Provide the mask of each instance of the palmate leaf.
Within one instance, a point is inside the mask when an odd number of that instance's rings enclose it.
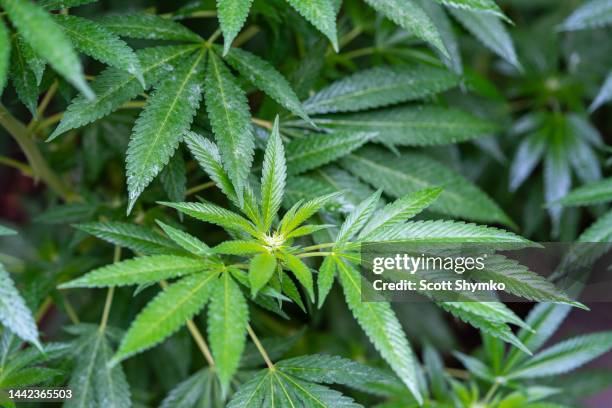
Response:
[[[461,302],[440,302],[439,305],[444,309],[451,313],[456,317],[485,333],[515,346],[527,355],[531,355],[531,351],[521,342],[506,324],[509,318],[517,322],[516,317],[512,317],[511,311],[500,303],[467,301]],[[498,309],[496,313],[493,309]]]
[[[37,5],[29,1],[11,0],[0,0],[0,4],[6,12],[10,19],[26,42],[60,74],[73,85],[88,99],[93,99],[95,95],[86,82],[78,56],[72,47],[71,42],[54,21],[50,14]]]
[[[338,197],[341,193],[333,193],[329,194],[323,194],[313,199],[303,203],[297,203],[286,213],[281,221],[279,230],[282,235],[286,235],[295,230],[300,225],[309,219],[320,209],[327,203],[334,198]]]
[[[505,284],[506,291],[529,300],[544,302],[558,302],[571,304],[582,307],[577,303],[568,298],[566,294],[545,278],[542,276],[529,270],[529,268],[514,260],[505,257],[501,255],[492,255],[487,257],[484,269],[480,270],[475,270],[471,276],[478,280],[486,281],[490,280]]]
[[[160,254],[173,254],[177,253],[178,247],[170,240],[146,227],[138,225],[113,221],[107,222],[94,222],[75,225],[75,228],[97,237],[98,238],[113,244],[130,249],[138,253],[147,255]]]
[[[260,89],[281,105],[296,115],[309,122],[310,120],[299,99],[287,81],[270,63],[247,51],[242,50],[238,48],[234,48],[224,57],[226,61],[244,77],[255,86]]]
[[[455,18],[463,25],[466,30],[470,32],[489,49],[496,54],[521,71],[522,67],[517,57],[512,39],[503,24],[497,16],[489,14],[451,8],[451,11]]]
[[[557,202],[565,206],[580,206],[597,204],[612,201],[612,178],[608,178],[603,180],[581,186],[572,191]]]
[[[93,82],[91,86],[97,96],[94,101],[90,101],[82,96],[77,96],[71,103],[64,114],[60,123],[46,141],[50,141],[69,130],[80,127],[104,117],[118,109],[123,104],[139,95],[143,89],[136,76],[116,68],[106,68]],[[147,48],[136,52],[140,61],[145,83],[150,86],[175,70],[178,62],[196,50],[197,46],[193,45],[165,46]]]
[[[217,0],[217,14],[223,35],[224,41],[223,53],[227,54],[231,47],[232,43],[247,19],[252,2],[252,0]]]
[[[529,245],[530,241],[520,236],[510,232],[492,227],[457,221],[443,220],[430,220],[426,221],[418,221],[405,223],[401,229],[400,238],[411,241],[441,242],[499,243],[513,243]]]
[[[439,188],[421,190],[403,197],[387,205],[375,213],[372,218],[363,228],[357,237],[358,241],[370,241],[370,242],[391,240],[397,238],[403,230],[403,228],[399,229],[397,227],[402,227],[406,221],[421,212],[437,199],[443,189]]]
[[[447,90],[457,84],[457,79],[455,75],[443,69],[422,65],[407,66],[379,67],[361,71],[333,83],[308,99],[303,105],[308,114],[318,114],[340,112],[349,112],[385,106],[401,102],[423,98]]]
[[[155,91],[148,99],[134,126],[126,157],[126,169],[129,201],[128,206],[129,215],[138,197],[146,187],[167,163],[174,153],[181,139],[182,135],[189,127],[201,100],[204,68],[203,63],[204,51],[202,50],[188,60],[180,67],[157,86]]]
[[[438,52],[446,66],[447,66],[454,72],[458,74],[463,74],[463,65],[458,40],[453,27],[449,18],[443,7],[430,0],[418,0],[419,4],[427,14],[436,28],[440,36],[448,55],[446,57],[442,52]]]
[[[348,305],[358,322],[378,351],[393,370],[407,386],[417,401],[422,402],[422,398],[417,383],[414,355],[399,322],[388,302],[363,302],[361,295],[361,280],[359,272],[341,260],[336,262],[340,279]]]
[[[366,2],[376,10],[395,23],[414,35],[418,38],[432,45],[444,55],[448,54],[440,35],[435,26],[427,14],[418,4],[411,0],[366,0]]]
[[[564,21],[560,27],[562,30],[569,31],[598,28],[607,25],[612,24],[612,3],[608,0],[591,0],[580,6]]]
[[[287,0],[288,3],[330,40],[335,51],[338,52],[339,48],[337,38],[336,21],[336,9],[332,0]]]
[[[76,363],[70,379],[69,385],[74,391],[75,395],[63,405],[68,408],[80,408],[101,406],[131,407],[131,397],[128,383],[120,364],[109,368],[108,363],[113,353],[105,332],[100,332],[97,328],[93,328],[78,339],[79,351],[76,358]]]
[[[498,222],[508,225],[514,225],[500,207],[477,187],[469,181],[440,163],[420,153],[402,152],[401,158],[375,147],[365,147],[341,160],[341,165],[360,178],[374,186],[380,187],[388,194],[394,197],[401,197],[409,193],[425,188],[440,187],[444,190],[437,200],[429,207],[433,211],[483,222]]]
[[[192,154],[200,166],[209,176],[227,197],[236,205],[238,202],[234,188],[223,166],[218,147],[211,141],[193,132],[187,131],[184,136],[184,140]]]
[[[261,181],[261,207],[263,226],[262,230],[266,231],[271,227],[273,220],[279,210],[283,198],[286,179],[286,169],[285,154],[281,138],[279,132],[278,116],[274,122],[273,128],[269,137],[264,157]]]
[[[9,274],[0,262],[0,323],[21,338],[35,345],[37,348],[42,350],[42,346],[40,345],[36,322],[30,310],[16,288]]]
[[[207,256],[211,251],[207,244],[206,244],[197,238],[185,232],[157,220],[157,223],[171,240],[185,250],[197,256]]]
[[[326,164],[346,155],[362,146],[370,140],[376,137],[378,133],[368,132],[338,131],[328,134],[320,134],[312,133],[304,135],[302,138],[294,139],[287,144],[287,157],[288,173],[291,175],[296,175]]]
[[[58,14],[54,16],[55,20],[61,27],[72,43],[78,50],[106,64],[128,72],[136,77],[144,89],[145,86],[144,79],[139,61],[133,50],[123,41],[114,34],[108,31],[101,26],[89,20],[71,15]]]
[[[346,218],[344,222],[341,226],[337,236],[334,248],[340,248],[361,230],[366,224],[373,214],[380,199],[381,194],[381,190],[379,190],[373,194],[358,205],[354,209]]]
[[[2,94],[7,81],[10,63],[11,45],[9,34],[8,30],[5,25],[4,22],[0,22],[0,97]]]
[[[512,370],[507,376],[510,379],[519,379],[532,378],[562,374],[575,369],[598,357],[612,349],[612,332],[597,333],[579,336],[556,344],[538,353],[524,363]]]
[[[301,259],[294,255],[285,252],[282,256],[285,265],[287,269],[289,269],[306,290],[311,300],[314,302],[314,292],[312,274],[308,267]]]
[[[194,273],[202,271],[208,268],[211,265],[202,260],[192,258],[169,255],[152,255],[150,256],[140,257],[105,266],[94,270],[83,276],[72,281],[63,284],[58,287],[62,288],[119,286],[150,283],[170,278]]]
[[[116,15],[104,17],[97,21],[108,30],[120,36],[138,39],[155,40],[170,40],[196,42],[202,42],[203,40],[199,35],[188,29],[183,25],[175,22],[152,14],[132,14],[128,15]]]
[[[499,16],[497,17],[506,18],[501,10],[494,0],[435,0],[441,4],[454,8],[469,10],[476,12],[487,13],[493,14]]]
[[[122,340],[119,349],[109,364],[113,365],[130,356],[152,347],[159,343],[175,332],[202,309],[208,300],[212,291],[213,284],[217,277],[217,272],[205,272],[186,277],[171,285],[166,289],[158,294],[140,313],[133,322]]]
[[[271,278],[276,270],[277,265],[276,258],[270,252],[263,252],[253,257],[249,265],[249,280],[251,287],[251,291],[252,297],[256,297],[259,290],[264,287]]]
[[[592,112],[596,110],[605,103],[609,102],[612,98],[612,71],[607,76],[598,93],[596,97],[593,101],[589,107],[589,111]]]
[[[244,93],[237,85],[231,73],[214,53],[210,53],[206,77],[206,85],[205,90],[206,106],[215,138],[219,147],[224,166],[233,184],[239,200],[241,200],[243,188],[249,173],[253,157],[254,141],[248,102]]]
[[[231,277],[229,273],[225,273],[215,284],[208,309],[208,334],[212,352],[221,384],[224,390],[228,389],[230,381],[237,369],[245,346],[247,329],[249,318],[248,305],[238,285]]]
[[[379,134],[375,140],[384,144],[406,146],[421,146],[456,143],[474,139],[480,137],[489,135],[499,129],[496,124],[459,109],[424,105],[416,107],[400,107],[375,111],[313,118],[314,123],[319,127],[325,129],[359,132],[375,132]]]
[[[36,112],[38,97],[38,86],[36,81],[36,77],[28,65],[25,53],[25,43],[19,37],[15,37],[12,46],[10,72],[11,79],[19,100],[25,105],[33,116],[36,116]]]
[[[563,304],[547,303],[540,303],[533,307],[526,318],[525,322],[532,330],[521,329],[518,335],[521,342],[530,350],[535,352],[543,346],[546,342],[556,331],[571,310],[571,306]],[[518,363],[526,360],[527,356],[516,349],[511,349],[504,364],[504,372],[507,372]]]
[[[197,219],[217,225],[229,230],[239,232],[247,232],[252,235],[257,235],[255,228],[250,222],[241,216],[224,208],[208,203],[168,203],[162,202],[161,204],[175,209],[187,215]]]

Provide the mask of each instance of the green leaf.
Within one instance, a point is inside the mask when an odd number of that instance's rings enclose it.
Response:
[[[348,265],[343,261],[338,261],[337,264],[339,272],[340,282],[343,288],[347,304],[360,325],[381,355],[405,384],[419,403],[423,400],[417,384],[416,369],[416,360],[399,322],[390,305],[386,302],[363,302],[361,296],[361,281],[360,274],[353,267]]]
[[[162,402],[160,408],[194,408],[198,406],[207,406],[216,407],[222,403],[217,400],[219,396],[215,395],[213,390],[217,384],[215,374],[208,369],[201,369],[180,383],[174,388],[170,392]]]
[[[486,380],[489,382],[494,381],[494,375],[491,370],[486,364],[474,357],[469,356],[465,354],[456,351],[452,353],[467,369],[470,373],[474,374],[478,378]]]
[[[444,190],[437,200],[429,207],[433,211],[453,216],[486,222],[497,222],[509,225],[514,224],[498,205],[475,185],[446,166],[422,154],[402,151],[401,157],[374,147],[366,147],[342,159],[340,163],[352,173],[374,186],[380,187],[388,194],[395,197],[401,197],[409,193],[425,188],[440,187]]]
[[[519,339],[524,343],[527,348],[535,352],[546,343],[547,340],[554,334],[571,310],[569,305],[550,303],[540,303],[533,307],[527,317],[525,322],[533,330],[522,329],[518,334]],[[518,349],[512,349],[509,353],[504,366],[505,373],[517,363],[527,359],[526,355],[519,352]]]
[[[421,7],[411,0],[365,0],[369,5],[398,25],[414,35],[418,38],[432,45],[445,56],[449,56],[445,47],[439,32],[429,17]]]
[[[609,210],[603,215],[598,218],[596,222],[589,227],[578,237],[578,242],[612,242],[612,210]]]
[[[7,81],[9,68],[10,64],[11,46],[10,41],[9,32],[4,23],[5,22],[0,21],[0,97],[2,94]]]
[[[596,110],[605,103],[609,102],[612,98],[612,72],[610,72],[606,78],[599,91],[596,97],[593,101],[589,107],[589,111],[592,112]]]
[[[523,324],[521,320],[509,309],[503,303],[489,302],[469,301],[451,302],[440,302],[439,305],[444,309],[451,313],[456,317],[485,333],[513,345],[528,355],[531,355],[531,351],[522,343],[505,323],[509,322],[515,324]]]
[[[159,234],[146,227],[138,225],[113,221],[107,222],[94,222],[75,225],[75,228],[95,236],[100,239],[119,246],[128,248],[137,253],[148,255],[164,253],[167,254],[177,252],[178,247],[171,241]]]
[[[247,329],[249,318],[248,305],[239,287],[231,277],[229,273],[224,273],[214,287],[208,311],[208,332],[211,349],[217,369],[218,375],[224,390],[228,389],[230,381],[235,373],[245,347]]]
[[[227,197],[236,205],[238,202],[232,183],[223,167],[221,157],[217,146],[212,142],[196,133],[188,131],[184,136],[184,140],[192,154],[200,166],[209,176]]]
[[[258,241],[256,240],[227,240],[214,247],[213,250],[214,252],[219,254],[234,255],[245,255],[266,252],[267,248]]]
[[[321,308],[332,287],[336,273],[336,262],[332,256],[327,256],[323,261],[321,265],[317,279],[318,307]]]
[[[168,197],[171,201],[181,201],[185,200],[187,187],[186,186],[187,182],[186,165],[180,150],[177,150],[170,160],[167,165],[160,174],[160,180],[165,191]]]
[[[115,111],[126,102],[131,100],[139,95],[143,89],[137,77],[125,71],[114,68],[107,68],[92,82],[91,86],[97,96],[95,100],[90,101],[82,96],[77,96],[71,103],[64,114],[60,123],[46,141],[52,140],[69,130],[83,126],[102,118]],[[147,48],[136,52],[141,64],[142,72],[147,86],[157,83],[160,79],[174,71],[179,61],[195,50],[196,46],[185,46],[167,46]]]
[[[144,108],[135,123],[126,156],[126,169],[129,201],[127,213],[131,211],[138,197],[146,187],[168,162],[174,153],[184,132],[189,128],[200,102],[203,83],[203,50],[188,60],[172,74],[161,82],[156,88],[155,92],[148,98]]]
[[[82,277],[60,285],[59,288],[91,287],[120,286],[138,284],[144,284],[203,271],[209,267],[208,263],[198,259],[168,255],[154,255],[150,256],[140,257],[105,266],[92,271]]]
[[[557,375],[573,370],[606,353],[612,349],[612,332],[602,332],[575,337],[556,344],[538,353],[532,358],[528,360],[523,364],[517,367],[506,376],[510,379],[519,379],[532,378]]]
[[[296,357],[280,361],[275,366],[282,372],[306,381],[323,384],[341,384],[349,387],[353,387],[357,384],[366,384],[370,382],[381,381],[383,382],[389,379],[383,372],[346,358],[321,354],[316,354]]]
[[[513,233],[492,227],[457,221],[443,220],[430,220],[426,221],[417,221],[405,223],[402,228],[400,238],[411,241],[444,242],[497,243],[515,243],[528,245],[531,241]]]
[[[29,1],[19,0],[0,0],[0,4],[8,15],[10,19],[26,42],[59,73],[69,82],[77,88],[87,99],[94,99],[95,95],[86,82],[78,56],[67,37],[49,14],[37,5]]]
[[[370,242],[391,240],[398,237],[403,229],[397,229],[398,226],[402,227],[406,221],[421,212],[437,199],[443,189],[439,188],[421,190],[407,195],[387,205],[373,215],[371,220],[366,224],[358,235],[357,239],[361,241],[370,241]]]
[[[25,42],[22,38],[18,37],[19,39],[20,45],[22,48],[23,55],[27,64],[32,72],[33,72],[36,79],[36,84],[40,86],[42,79],[46,64],[45,60],[39,57],[28,43]]]
[[[340,112],[350,112],[385,106],[407,101],[419,99],[450,89],[457,84],[457,77],[446,70],[424,65],[378,67],[361,71],[337,81],[320,91],[305,102],[304,107],[308,114],[316,114]]]
[[[248,103],[245,94],[237,85],[231,73],[214,53],[210,53],[206,78],[205,96],[207,110],[215,138],[219,147],[224,166],[233,184],[239,200],[241,199],[243,189],[250,171],[254,148],[254,140]]]
[[[153,40],[170,40],[196,42],[202,42],[203,40],[200,36],[188,29],[183,25],[175,22],[170,19],[163,18],[159,16],[151,14],[131,14],[129,15],[115,15],[104,17],[98,20],[101,25],[108,30],[120,36],[138,39]]]
[[[78,340],[83,346],[77,355],[76,362],[69,384],[70,388],[74,390],[74,396],[63,405],[68,408],[102,406],[131,407],[131,398],[129,386],[120,364],[110,368],[108,364],[113,352],[104,332],[94,329]]]
[[[220,226],[229,230],[240,232],[247,232],[253,235],[258,235],[253,226],[250,222],[239,215],[216,205],[208,203],[170,203],[162,202],[161,204],[175,209],[191,217]]]
[[[4,226],[0,225],[0,236],[5,236],[16,235],[17,233],[17,232]]]
[[[304,287],[307,291],[311,300],[314,302],[314,294],[312,274],[310,270],[306,264],[302,260],[296,256],[288,253],[284,253],[283,258],[285,265],[294,275],[297,279]]]
[[[516,154],[511,166],[509,176],[510,180],[509,189],[513,192],[517,190],[529,176],[537,165],[541,158],[547,146],[546,135],[542,132],[536,132],[529,135],[522,140],[517,149]]]
[[[58,10],[62,9],[75,7],[92,3],[96,2],[98,0],[42,0],[37,2],[39,5],[47,10]]]
[[[264,252],[253,257],[249,265],[249,280],[251,287],[251,293],[253,298],[257,296],[258,291],[266,285],[273,275],[276,269],[277,264],[275,256],[268,252]]]
[[[252,2],[252,0],[217,0],[217,15],[224,39],[223,53],[227,54],[231,47],[233,41],[241,29],[247,19]]]
[[[496,124],[459,109],[425,105],[414,107],[400,107],[376,111],[323,117],[312,119],[320,128],[334,130],[342,130],[356,132],[374,132],[379,133],[375,141],[388,145],[413,146],[422,146],[457,143],[462,142],[489,135],[495,132],[498,128]]]
[[[25,105],[34,117],[37,115],[38,93],[38,87],[35,76],[28,64],[25,52],[25,43],[19,37],[15,37],[12,48],[10,74],[14,88],[20,101]]]
[[[563,30],[570,31],[599,28],[607,25],[612,24],[612,3],[608,0],[592,0],[583,4],[574,11],[563,23],[560,27]]]
[[[463,65],[457,36],[450,20],[446,12],[443,7],[430,0],[418,0],[419,4],[427,14],[436,28],[440,36],[448,55],[446,57],[443,52],[438,52],[446,66],[450,68],[454,73],[461,75],[463,72]]]
[[[197,256],[203,257],[210,254],[210,248],[203,242],[197,238],[185,232],[157,220],[157,223],[171,240],[187,251]]]
[[[39,339],[36,322],[30,310],[16,288],[9,274],[0,262],[0,323],[21,338],[35,345],[38,349],[42,349]]]
[[[612,178],[605,179],[581,186],[577,188],[556,202],[566,206],[580,206],[597,204],[612,201]]]
[[[473,12],[486,13],[495,15],[503,19],[507,19],[499,7],[494,0],[436,0],[438,3],[454,8],[473,11]]]
[[[153,347],[175,332],[202,309],[210,296],[217,273],[207,272],[188,276],[173,284],[159,294],[151,301],[147,305],[134,320],[121,342],[119,349],[109,364],[116,364],[132,355]]]
[[[337,38],[336,21],[336,11],[332,0],[287,0],[288,3],[330,40],[335,51],[338,52],[339,48]]]
[[[108,31],[98,24],[89,20],[79,17],[62,14],[54,15],[55,21],[59,24],[74,46],[80,51],[99,61],[127,72],[134,75],[144,88],[145,84],[139,60],[134,52],[127,44],[114,34]]]
[[[301,201],[297,203],[286,213],[281,221],[279,230],[281,235],[288,236],[292,232],[300,225],[309,219],[327,203],[331,200],[339,196],[339,193],[332,193],[330,194],[322,195],[306,202],[303,205]]]
[[[519,70],[522,70],[522,66],[518,60],[512,39],[498,16],[470,11],[451,8],[451,12],[463,26],[466,30],[470,32],[489,49],[515,67]]]
[[[305,135],[301,138],[291,140],[287,145],[287,157],[288,171],[290,175],[295,175],[324,165],[346,155],[362,146],[377,135],[376,133],[366,132],[339,131],[328,134],[319,134],[313,133]]]
[[[486,260],[484,269],[480,270],[475,270],[472,275],[476,280],[487,281],[491,280],[505,285],[505,291],[530,300],[541,302],[556,302],[572,304],[574,303],[565,293],[544,277],[531,271],[525,266],[515,260],[507,258],[501,255],[489,255]]]
[[[261,209],[263,221],[263,231],[269,230],[282,202],[286,180],[286,170],[285,153],[279,131],[278,117],[276,117],[272,130],[270,134],[265,152],[264,157],[261,181]]]
[[[380,199],[381,194],[381,190],[379,190],[365,200],[355,207],[355,209],[347,216],[338,233],[334,247],[335,248],[340,248],[361,230],[366,224],[373,214]]]
[[[260,89],[281,105],[304,120],[309,122],[310,120],[297,96],[287,81],[270,63],[247,51],[237,48],[232,48],[225,57],[225,60],[245,78],[255,86]]]

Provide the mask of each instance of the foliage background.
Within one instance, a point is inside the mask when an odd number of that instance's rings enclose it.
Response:
[[[419,215],[420,219],[465,219],[512,230],[531,241],[574,241],[607,211],[604,198],[587,207],[545,205],[566,195],[571,188],[609,177],[609,148],[612,132],[610,103],[588,110],[612,68],[611,2],[590,29],[560,30],[561,26],[584,1],[512,0],[497,3],[513,24],[497,20],[502,31],[487,32],[483,39],[471,31],[461,10],[448,8],[448,20],[457,43],[457,53],[449,58],[383,17],[363,1],[343,1],[336,21],[340,48],[337,54],[326,37],[284,1],[254,1],[247,21],[234,43],[266,60],[286,77],[302,102],[335,81],[372,67],[419,64],[459,75],[458,86],[444,86],[442,77],[433,84],[441,89],[415,98],[440,108],[459,109],[470,114],[469,119],[456,125],[465,129],[430,147],[417,138],[402,142],[400,160],[391,147],[385,154],[410,170],[414,151],[438,160],[485,192],[495,204],[470,203],[470,192],[459,192],[466,203],[447,203],[445,211],[436,210]],[[32,167],[15,140],[0,130],[0,217],[2,224],[19,231],[19,235],[0,238],[2,260],[34,313],[44,342],[70,342],[76,337],[62,329],[75,321],[99,324],[107,297],[101,289],[59,291],[57,285],[113,261],[114,247],[70,226],[80,222],[114,220],[157,228],[156,219],[184,228],[212,246],[227,238],[224,232],[186,217],[179,224],[177,212],[154,204],[158,201],[194,201],[197,194],[215,203],[228,203],[221,191],[212,185],[184,145],[178,149],[185,163],[169,162],[180,170],[158,177],[145,190],[127,217],[125,212],[128,202],[125,156],[133,125],[147,99],[140,95],[114,113],[86,127],[79,127],[45,144],[77,90],[48,66],[31,96],[26,84],[5,87],[1,104],[30,130],[29,136],[63,186],[55,189],[32,178]],[[322,309],[289,307],[288,322],[254,308],[251,313],[252,324],[263,336],[290,340],[287,357],[325,352],[385,368],[345,305],[341,289],[336,284]],[[135,406],[156,406],[179,383],[206,364],[188,331],[184,328],[154,349],[124,361],[123,367]],[[417,354],[432,345],[451,369],[463,369],[453,350],[482,356],[480,332],[430,305],[393,305]],[[206,39],[214,36],[221,47],[214,2],[101,1],[69,10],[71,14],[96,20],[105,15],[144,12],[172,17]],[[321,177],[320,170],[333,175],[339,166],[361,178],[335,176],[349,192],[328,214],[337,224],[351,208],[381,186],[388,201],[406,193],[381,184],[385,177],[358,167],[347,155],[371,137],[362,135],[340,155],[341,146],[334,146],[329,159],[337,168],[315,166],[308,176]],[[270,128],[278,112],[287,153],[287,141],[298,139],[305,124],[243,77],[236,74],[237,82],[247,93],[250,111],[255,120],[255,174],[259,171]],[[140,296],[133,296],[133,288],[117,289],[107,324],[125,330],[158,289],[144,288]],[[597,330],[610,330],[609,321],[597,318],[599,306],[589,313],[575,309],[553,341]],[[50,382],[65,383],[73,371],[71,358],[54,365]],[[212,128],[203,102],[195,114],[192,129],[206,133]],[[368,407],[386,399],[342,387],[338,388]],[[108,65],[84,56],[84,72],[93,78]],[[591,374],[593,393],[609,387],[610,374]],[[125,39],[134,50],[161,43],[154,40]],[[306,110],[321,120],[337,118],[333,114],[321,115],[306,102]],[[305,187],[288,179],[287,194],[297,193]],[[431,187],[448,181],[434,168]],[[611,397],[607,393],[591,401],[591,406],[600,406]],[[27,82],[35,80],[34,67],[24,67]],[[481,399],[490,388],[475,380]],[[527,315],[529,307],[513,306],[519,316]],[[572,389],[556,401],[567,404]],[[134,173],[146,173],[151,166],[141,166]],[[433,116],[433,121],[444,122],[453,118]],[[205,328],[204,313],[195,322]],[[123,250],[122,257],[130,257],[130,250]],[[39,116],[33,119],[32,112],[39,108]],[[383,75],[367,81],[383,81]],[[611,231],[601,239],[610,241]]]

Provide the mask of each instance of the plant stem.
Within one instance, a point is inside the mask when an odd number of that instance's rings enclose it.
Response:
[[[188,196],[211,187],[215,186],[215,183],[212,181],[208,181],[210,182],[203,183],[199,185],[193,187],[187,190],[185,194]]]
[[[493,397],[495,393],[499,387],[500,386],[500,382],[497,380],[496,380],[488,391],[484,398],[483,402],[485,405],[486,406]]]
[[[111,286],[108,290],[101,321],[99,329],[100,333],[104,332],[105,328],[106,328],[114,295],[115,287]],[[113,263],[119,262],[121,257],[121,246],[116,245],[114,250]]]
[[[325,256],[333,255],[335,253],[333,252],[310,252],[306,253],[303,253],[296,255],[297,257],[302,258],[310,257]]]
[[[80,323],[80,319],[79,319],[77,314],[72,305],[65,294],[63,292],[62,294],[62,301],[63,301],[66,312],[70,320],[73,324],[78,324]]]
[[[270,370],[275,370],[275,367],[260,341],[254,332],[250,325],[247,325],[247,329],[248,333],[264,360],[266,364]]]
[[[12,167],[18,170],[23,174],[31,177],[33,176],[31,167],[26,164],[10,158],[4,156],[0,156],[0,164],[3,164],[7,166]]]
[[[249,40],[253,37],[258,33],[260,32],[260,27],[256,26],[257,25],[252,25],[247,28],[247,29],[237,36],[233,43],[233,46],[238,47],[240,46]]]
[[[78,200],[78,196],[72,192],[68,188],[57,174],[50,168],[40,152],[34,141],[30,138],[28,130],[22,123],[12,116],[8,110],[0,103],[0,125],[5,128],[18,144],[25,155],[32,169],[32,173],[43,181],[66,202]]]
[[[252,118],[252,122],[260,126],[269,129],[270,131],[273,127],[272,123],[269,121],[268,121],[261,119],[256,118]]]
[[[211,369],[215,369],[215,364],[214,359],[210,350],[208,346],[201,333],[191,318],[186,324],[190,333],[204,357]],[[163,279],[159,284],[164,291],[168,287],[168,283]]]
[[[57,79],[50,87],[41,102],[38,106],[37,110],[36,117],[32,119],[26,128],[32,133],[36,128],[39,122],[39,118],[43,117],[45,111],[56,92],[58,88],[58,84]]]
[[[219,29],[217,29],[208,39],[206,42],[206,46],[209,47],[211,47],[214,42],[221,34],[221,30]]]
[[[319,244],[306,247],[302,248],[303,251],[306,252],[317,250],[319,249],[332,247],[336,244],[334,243],[322,243],[324,244]]]

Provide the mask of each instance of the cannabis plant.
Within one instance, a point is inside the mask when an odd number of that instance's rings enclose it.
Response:
[[[612,42],[593,40],[609,37],[612,1],[592,0],[582,5],[514,0],[498,5],[492,0],[256,0],[169,2],[66,0],[0,0],[0,126],[9,137],[0,139],[2,185],[0,276],[0,406],[14,407],[29,399],[16,391],[32,387],[72,393],[55,399],[67,407],[427,407],[554,408],[582,406],[584,397],[608,388],[612,378],[605,370],[572,371],[612,350],[612,331],[594,331],[548,343],[564,320],[588,315],[589,306],[551,280],[492,248],[530,249],[554,239],[580,244],[601,244],[587,258],[593,267],[612,240],[611,185],[606,163],[610,126],[604,121],[611,95]],[[506,304],[498,297],[483,299],[468,290],[456,290],[453,298],[421,289],[427,302],[405,303],[369,298],[364,289],[369,261],[364,249],[371,245],[481,245],[489,260],[474,280],[502,282],[508,295],[536,305]]]

